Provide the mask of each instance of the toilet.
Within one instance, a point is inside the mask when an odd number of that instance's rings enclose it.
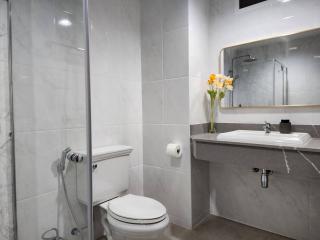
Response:
[[[100,207],[102,217],[101,222],[108,240],[127,240],[150,239],[157,239],[163,234],[169,223],[169,218],[165,206],[156,200],[151,198],[131,194],[127,194],[129,183],[130,154],[134,148],[129,146],[119,145],[97,148],[93,149],[93,166],[92,179],[93,205]],[[86,162],[84,161],[77,164],[77,193],[79,201],[84,204],[88,205],[86,186],[88,183]]]

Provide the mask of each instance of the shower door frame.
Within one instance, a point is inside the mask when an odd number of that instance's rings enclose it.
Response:
[[[19,240],[17,232],[18,230],[17,218],[16,179],[15,171],[16,167],[15,160],[15,143],[14,120],[14,113],[13,70],[12,65],[13,61],[12,46],[12,0],[2,0],[7,2],[8,46],[8,70],[9,92],[10,126],[11,148],[10,150],[11,154],[11,159],[12,197],[12,210],[13,232],[13,240]],[[89,4],[88,0],[82,0],[83,10],[84,34],[85,50],[85,88],[86,116],[86,142],[88,166],[93,166],[92,165],[92,132],[91,109],[91,93],[90,70],[90,41],[89,14]],[[88,235],[88,240],[93,240],[94,233],[93,232],[93,217],[92,184],[92,168],[88,167],[88,187],[89,185],[88,198],[88,202],[91,207],[87,207]]]
[[[82,0],[83,4],[83,10],[85,42],[85,73],[86,95],[86,128],[87,150],[87,154],[88,166],[93,166],[92,165],[92,131],[91,108],[91,92],[90,69],[90,36],[89,13],[89,0]],[[88,167],[87,172],[88,170],[88,184],[89,188],[88,195],[88,204],[91,206],[87,208],[88,226],[88,232],[89,240],[94,240],[93,225],[93,199],[92,194],[93,196],[92,187],[93,189],[92,182],[92,168]]]
[[[11,165],[11,169],[12,197],[11,195],[12,201],[12,222],[13,226],[12,228],[13,232],[12,235],[14,240],[17,240],[17,210],[16,187],[16,180],[15,167],[16,169],[15,160],[15,142],[14,119],[14,107],[13,90],[12,57],[12,27],[11,14],[12,0],[2,0],[7,3],[7,32],[8,40],[7,38],[8,44],[8,72],[9,90],[8,88],[9,94],[9,104],[10,126],[10,134],[9,132],[10,140]]]

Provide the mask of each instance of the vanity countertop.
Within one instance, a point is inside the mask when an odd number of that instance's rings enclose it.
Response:
[[[219,144],[227,144],[232,145],[247,146],[258,147],[276,149],[294,150],[298,151],[309,152],[319,152],[320,154],[320,138],[312,138],[305,144],[301,146],[297,147],[286,146],[282,146],[275,144],[274,145],[270,144],[250,143],[245,142],[225,141],[218,140],[217,137],[219,133],[212,134],[210,133],[205,133],[201,134],[192,135],[190,139],[194,142],[201,142]]]

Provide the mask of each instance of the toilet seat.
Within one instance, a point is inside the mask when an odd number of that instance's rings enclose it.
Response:
[[[154,224],[162,221],[167,218],[167,214],[166,209],[161,203],[151,198],[129,194],[124,196],[116,198],[108,202],[99,205],[107,211],[109,216],[117,220],[125,223],[136,224]]]
[[[157,239],[164,231],[167,227],[169,223],[169,219],[168,215],[163,221],[157,223],[151,224],[133,224],[120,221],[112,217],[108,214],[104,217],[104,222],[107,223],[107,227],[110,231],[110,236],[114,239],[142,239],[146,240]],[[104,227],[106,231],[106,227],[104,223]]]

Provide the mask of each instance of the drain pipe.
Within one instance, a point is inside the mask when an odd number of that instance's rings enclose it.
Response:
[[[261,176],[261,187],[264,188],[268,188],[269,180],[269,175],[273,173],[272,172],[271,170],[262,169]]]
[[[261,170],[261,187],[266,189],[267,187],[268,189],[269,183],[269,175],[273,174],[273,171],[272,170],[262,169],[256,168],[252,168],[253,172],[260,172]]]

